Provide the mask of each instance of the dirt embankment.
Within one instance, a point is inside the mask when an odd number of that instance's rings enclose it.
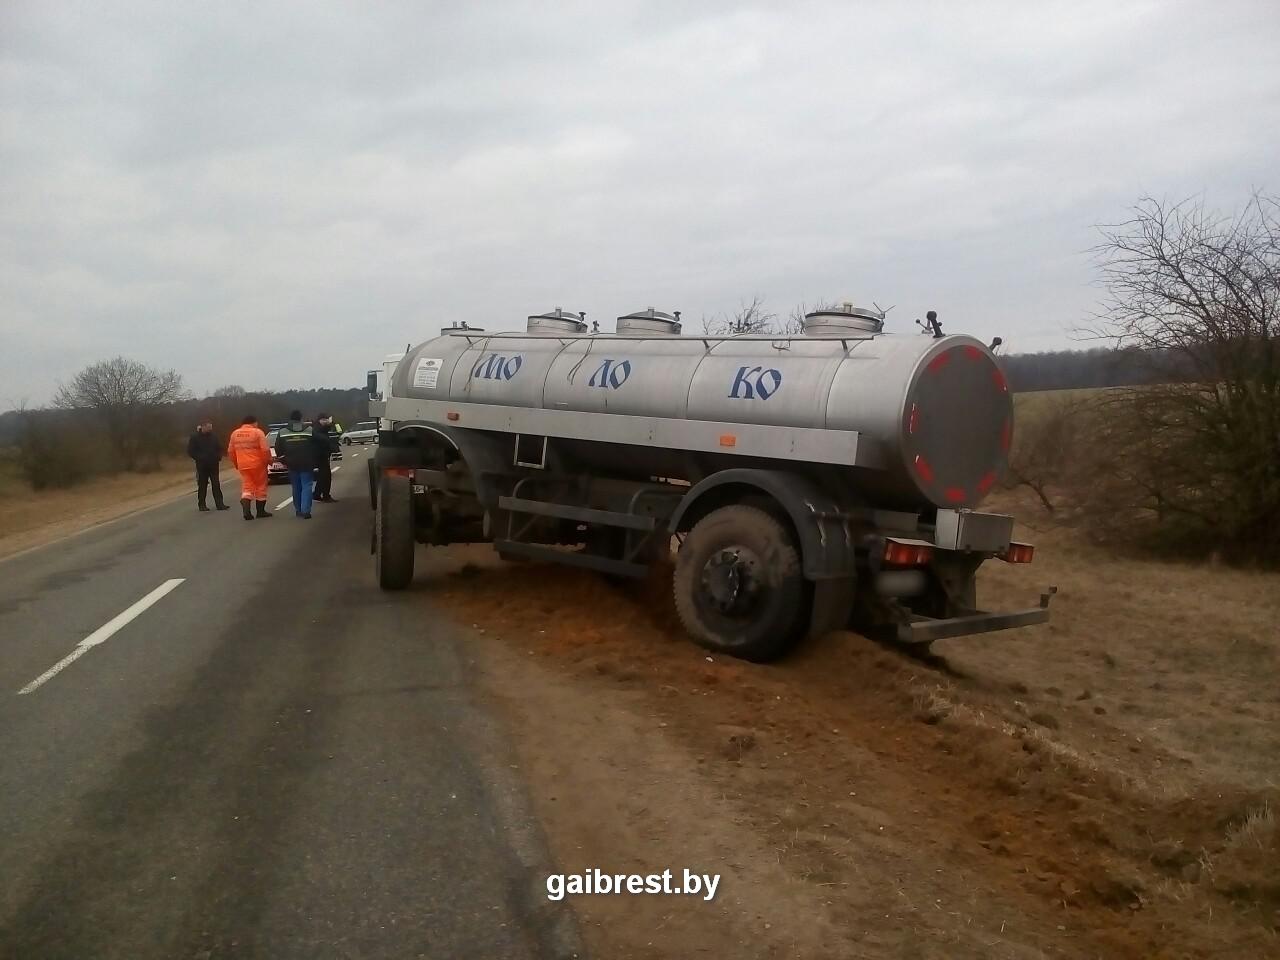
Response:
[[[1133,567],[1126,588],[1106,569],[1065,554],[1036,572],[1066,579],[1055,629],[953,641],[933,659],[917,660],[845,632],[808,644],[783,663],[762,667],[708,655],[689,644],[672,617],[665,581],[617,589],[586,573],[536,566],[498,567],[479,550],[455,550],[455,558],[478,563],[439,580],[433,594],[462,621],[482,628],[495,691],[512,712],[557,854],[567,869],[683,866],[725,872],[723,902],[582,898],[575,903],[601,956],[725,955],[772,957],[1139,957],[1280,956],[1280,832],[1275,828],[1280,752],[1272,749],[1280,712],[1274,669],[1277,638],[1246,626],[1267,619],[1271,594],[1249,590],[1249,574]],[[1144,576],[1176,587],[1182,578],[1222,578],[1229,614],[1212,625],[1194,620],[1198,596],[1176,591],[1159,604],[1138,601]],[[990,595],[1035,593],[1024,572],[1005,569],[983,588]],[[1127,589],[1151,626],[1138,638],[1115,591]],[[1234,646],[1223,647],[1213,631],[1242,631]]]

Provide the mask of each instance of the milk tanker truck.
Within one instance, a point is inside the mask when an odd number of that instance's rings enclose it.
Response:
[[[529,317],[526,331],[494,333],[455,324],[388,363],[386,382],[369,407],[382,428],[369,476],[377,579],[382,590],[403,590],[413,579],[415,546],[489,542],[503,558],[578,565],[612,577],[646,577],[658,561],[671,562],[675,610],[690,635],[706,648],[754,661],[775,659],[804,635],[846,627],[912,644],[1046,622],[1052,587],[1032,609],[999,613],[978,610],[974,575],[984,560],[1030,563],[1034,547],[1012,540],[1013,518],[974,510],[1004,474],[1012,437],[1013,408],[1007,380],[988,347],[970,336],[944,335],[932,312],[922,334],[885,334],[883,313],[846,304],[808,314],[799,335],[682,335],[679,315],[647,310],[619,317],[613,334],[590,332],[583,315],[561,310]]]

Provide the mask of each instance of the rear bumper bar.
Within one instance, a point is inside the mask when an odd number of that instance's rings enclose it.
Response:
[[[1049,603],[1057,588],[1051,587],[1041,595],[1039,607],[1006,613],[990,613],[980,612],[946,619],[919,618],[898,625],[898,640],[903,643],[920,644],[946,638],[971,635],[1044,623],[1050,619]]]

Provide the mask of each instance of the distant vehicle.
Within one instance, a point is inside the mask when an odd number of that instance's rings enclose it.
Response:
[[[341,443],[347,445],[354,443],[368,444],[378,442],[378,422],[374,420],[357,422],[352,429],[345,432],[341,438]]]

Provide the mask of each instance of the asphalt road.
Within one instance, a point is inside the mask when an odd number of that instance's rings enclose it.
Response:
[[[365,477],[367,450],[350,452],[335,479],[336,504],[316,504],[313,521],[297,520],[287,505],[273,519],[244,522],[238,511],[196,513],[194,495],[0,562],[0,958],[40,958],[507,958],[574,956],[573,918],[543,896],[549,865],[501,731],[474,692],[465,638],[432,614],[427,585],[396,595],[377,590],[368,551],[370,519]],[[289,492],[277,485],[269,502],[273,509]]]

